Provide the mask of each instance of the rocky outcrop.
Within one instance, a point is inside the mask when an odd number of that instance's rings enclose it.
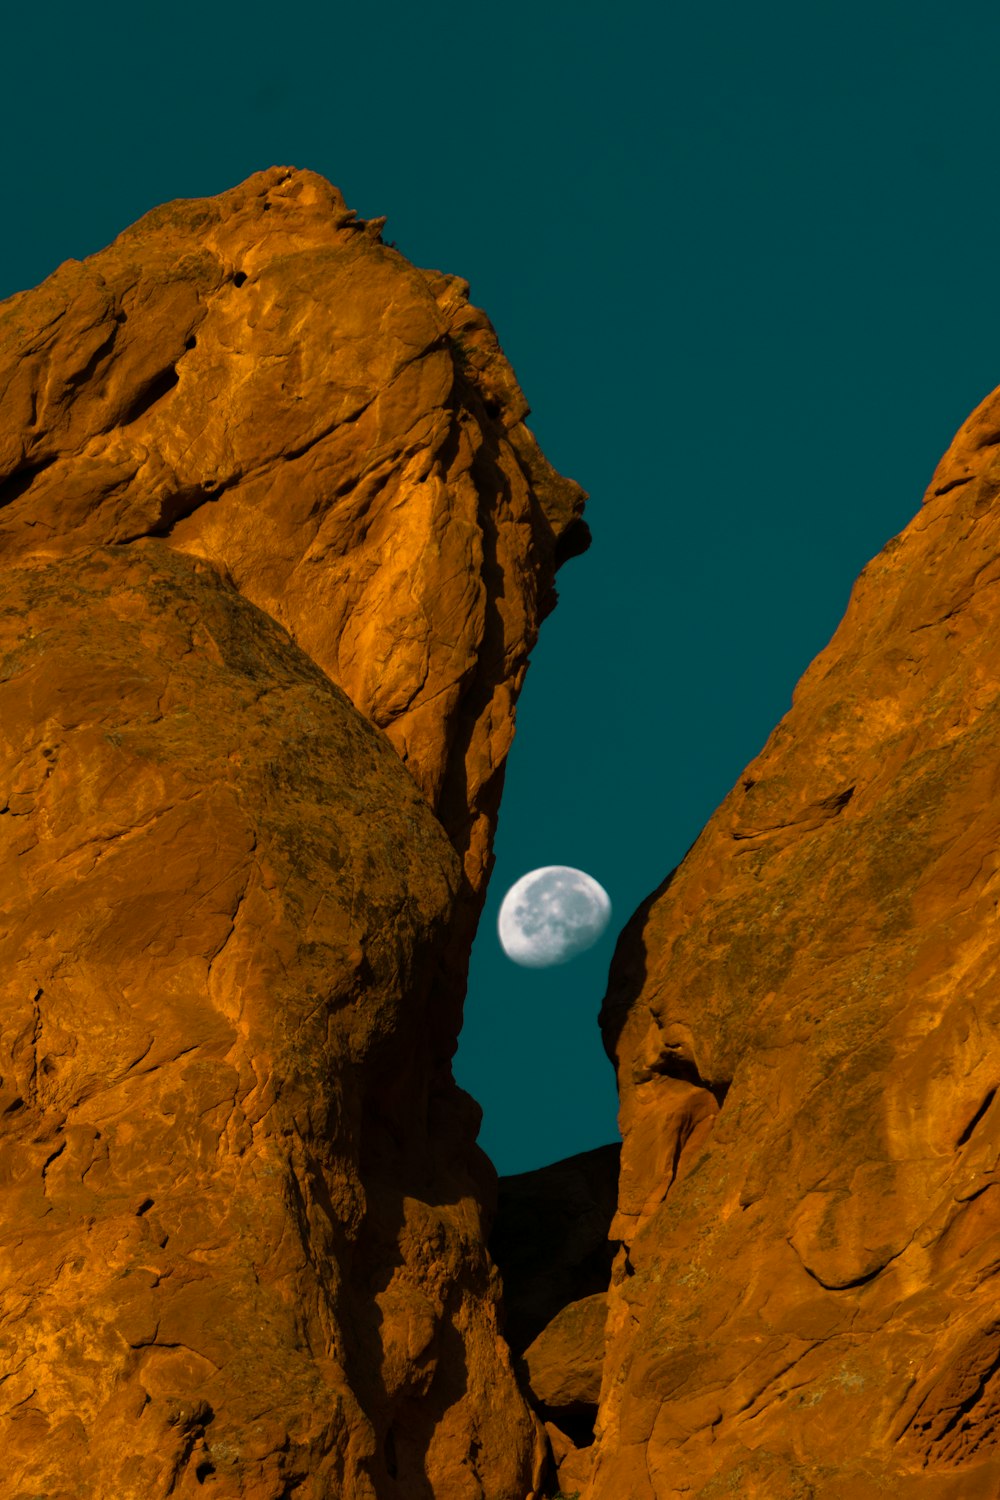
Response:
[[[215,198],[171,203],[148,214],[97,256],[64,263],[41,287],[8,299],[0,312],[0,557],[9,564],[75,554],[89,547],[155,535],[221,569],[243,595],[278,621],[363,714],[386,733],[460,850],[471,886],[482,887],[516,697],[539,619],[551,605],[554,564],[587,545],[580,488],[552,471],[524,423],[529,409],[485,315],[468,303],[468,284],[456,277],[418,270],[380,239],[383,220],[359,221],[336,189],[315,173],[274,168]]]
[[[523,1372],[536,1409],[544,1419],[561,1490],[568,1493],[589,1477],[594,1429],[603,1371],[608,1301],[605,1291],[569,1303],[561,1309],[523,1354]]]
[[[467,955],[482,897],[515,700],[559,562],[586,544],[581,491],[549,469],[524,424],[526,407],[490,326],[456,278],[415,270],[315,174],[273,168],[221,197],[157,209],[101,253],[0,306],[0,1435],[10,1500],[218,1496],[246,1500],[538,1500],[558,1483],[590,1500],[876,1500],[992,1500],[1000,1488],[1000,1105],[998,746],[1000,742],[1000,394],[973,414],[935,475],[920,515],[861,575],[842,627],[799,684],[792,708],[685,859],[635,915],[619,942],[601,1022],[619,1077],[623,1149],[595,1151],[500,1185],[474,1144],[479,1111],[451,1080]]]
[[[682,863],[632,920],[619,942],[601,1023],[619,1075],[623,1140],[619,1208],[611,1235],[623,1241],[613,1276],[600,1410],[584,1493],[588,1500],[703,1500],[736,1493],[748,1500],[866,1500],[883,1495],[984,1500],[1000,1490],[1000,1334],[996,1318],[1000,1256],[1000,1007],[996,979],[1000,958],[1000,753],[1000,393],[971,417],[934,476],[920,514],[862,573],[839,631],[803,677],[789,712]]]
[[[566,1304],[529,1346],[524,1355],[531,1390],[542,1404],[555,1414],[565,1412],[572,1417],[580,1409],[596,1408],[600,1390],[607,1302],[605,1292],[599,1292]]]
[[[456,278],[415,270],[315,174],[273,168],[221,197],[159,208],[98,254],[0,306],[0,1320],[0,1419],[5,1495],[143,1500],[208,1492],[234,1499],[523,1500],[542,1484],[545,1437],[517,1388],[497,1318],[499,1279],[483,1248],[492,1172],[474,1144],[479,1112],[450,1078],[467,954],[483,886],[516,696],[558,562],[585,544],[580,489],[552,473],[524,425],[526,406],[487,322]]]

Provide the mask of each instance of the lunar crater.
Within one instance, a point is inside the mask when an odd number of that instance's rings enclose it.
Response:
[[[523,876],[509,889],[502,902],[498,920],[499,939],[506,955],[521,966],[540,968],[564,963],[593,946],[606,930],[611,914],[611,903],[606,891],[593,877],[573,867],[554,865],[536,869]]]

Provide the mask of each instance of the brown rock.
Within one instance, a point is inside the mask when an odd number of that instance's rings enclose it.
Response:
[[[212,1492],[232,1500],[522,1500],[539,1486],[545,1438],[517,1389],[497,1322],[498,1278],[485,1252],[481,1206],[493,1191],[488,1164],[474,1146],[479,1111],[450,1079],[463,976],[520,681],[558,559],[581,545],[580,491],[550,471],[523,425],[526,408],[485,318],[467,305],[464,283],[411,268],[316,175],[273,168],[217,199],[167,205],[94,256],[0,307],[0,953],[0,1433],[5,1495],[147,1500]]]
[[[420,271],[379,240],[380,221],[360,222],[336,189],[315,173],[273,167],[216,198],[173,202],[148,214],[97,256],[65,263],[40,287],[7,300],[0,318],[0,557],[37,561],[151,534],[223,568],[243,595],[276,618],[361,711],[386,732],[455,841],[474,889],[483,884],[515,702],[540,617],[551,605],[554,561],[587,545],[580,488],[552,471],[523,422],[529,409],[485,315],[468,304],[468,285],[456,277]]]
[[[545,1422],[545,1429],[550,1441],[550,1447],[556,1472],[558,1488],[557,1500],[578,1500],[582,1490],[589,1481],[591,1470],[591,1450],[587,1447],[577,1448],[555,1423]]]
[[[610,1296],[609,1343],[588,1500],[742,1497],[860,1500],[882,1496],[983,1500],[1000,1492],[1000,1334],[996,1315],[1000,1258],[1000,1000],[998,996],[1000,865],[1000,508],[1000,394],[993,395],[966,424],[933,480],[922,511],[861,575],[840,630],[801,680],[790,711],[680,866],[637,914],[620,940],[603,1015],[606,1043],[618,1066],[623,1137],[621,1194],[613,1233],[624,1240]]]
[[[597,1293],[566,1305],[528,1347],[523,1356],[529,1373],[531,1390],[541,1404],[551,1408],[571,1408],[582,1405],[596,1405],[599,1396],[604,1350],[604,1333],[607,1311],[606,1293]]]

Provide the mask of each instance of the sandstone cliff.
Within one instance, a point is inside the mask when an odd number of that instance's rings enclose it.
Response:
[[[610,1234],[622,1242],[611,1286],[597,1440],[568,1467],[588,1500],[708,1500],[734,1494],[755,1500],[867,1500],[879,1496],[982,1500],[1000,1494],[1000,1175],[1000,926],[1000,508],[1000,392],[966,423],[933,478],[920,514],[861,574],[840,629],[800,682],[791,709],[682,863],[633,918],[618,944],[601,1023],[619,1074],[623,1141],[618,1211]]]
[[[0,1440],[3,1496],[143,1500],[208,1493],[237,1500],[524,1500],[542,1485],[545,1437],[517,1387],[497,1322],[498,1277],[483,1249],[492,1173],[474,1144],[479,1112],[450,1078],[467,954],[481,898],[516,697],[558,562],[586,545],[580,489],[550,470],[524,423],[527,407],[488,323],[457,278],[416,270],[316,174],[275,168],[216,198],[171,204],[148,215],[105,250],[0,305]]]

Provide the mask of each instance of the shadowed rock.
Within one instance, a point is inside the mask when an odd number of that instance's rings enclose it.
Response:
[[[519,1356],[566,1304],[607,1289],[614,1252],[607,1235],[615,1211],[620,1146],[615,1142],[527,1172],[499,1178],[496,1216],[490,1236],[490,1252],[502,1275],[504,1290],[504,1332],[511,1349]]]
[[[503,1329],[514,1358],[514,1370],[546,1428],[560,1488],[571,1494],[588,1475],[602,1371],[608,1288],[615,1248],[608,1236],[616,1205],[620,1145],[615,1142],[527,1172],[500,1178],[497,1211],[488,1246],[503,1279]]]

